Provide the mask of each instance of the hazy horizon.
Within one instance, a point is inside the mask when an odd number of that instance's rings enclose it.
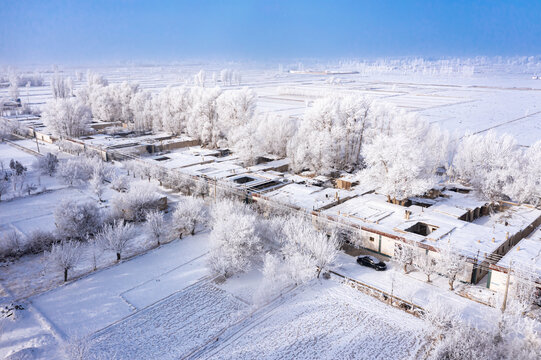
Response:
[[[314,58],[320,59],[398,57],[418,56],[427,57],[451,57],[533,55],[541,54],[541,48],[536,41],[541,34],[537,13],[541,13],[541,3],[496,1],[453,1],[381,1],[377,3],[354,1],[295,1],[252,2],[236,0],[228,1],[164,1],[156,2],[132,1],[102,1],[82,2],[53,0],[46,3],[35,1],[7,2],[3,4],[3,21],[0,27],[0,63],[18,65],[37,63],[89,64],[93,63],[168,62],[185,59],[269,61],[283,59]]]

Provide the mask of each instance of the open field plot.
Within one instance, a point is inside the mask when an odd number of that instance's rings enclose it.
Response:
[[[61,333],[70,336],[78,336],[87,335],[105,327],[197,281],[208,274],[203,261],[193,262],[208,251],[207,232],[165,245],[124,263],[96,272],[77,281],[53,290],[31,299],[32,302]]]
[[[425,351],[427,323],[400,310],[392,308],[370,297],[350,288],[334,282],[313,283],[307,287],[302,287],[289,294],[281,305],[268,312],[259,312],[256,317],[248,321],[243,329],[207,353],[203,353],[200,357],[212,359],[311,359],[317,358],[340,359],[360,358],[365,359],[410,359],[417,358]]]
[[[259,96],[257,112],[295,118],[302,116],[306,108],[305,100],[312,101],[329,93],[352,93],[377,99],[395,105],[408,111],[415,111],[432,122],[437,122],[448,130],[462,133],[466,131],[484,131],[497,125],[496,130],[513,134],[521,145],[531,145],[539,136],[538,121],[529,119],[504,125],[521,117],[541,110],[537,105],[541,99],[541,81],[532,80],[530,75],[522,73],[505,73],[493,69],[485,73],[481,71],[470,76],[435,75],[414,73],[392,74],[295,74],[277,71],[277,66],[257,66],[244,64],[213,64],[192,63],[187,64],[152,66],[114,66],[93,68],[92,70],[103,75],[111,83],[130,82],[139,84],[141,88],[155,93],[168,86],[193,86],[193,77],[201,68],[207,72],[206,87],[219,86],[225,90],[246,87],[252,88]],[[39,107],[51,98],[50,86],[29,87],[21,91],[21,100]],[[223,84],[218,73],[225,68],[235,69],[242,74],[242,84]],[[76,71],[85,73],[86,69],[67,69],[62,74],[75,78]],[[85,79],[74,82],[76,89],[84,87]],[[295,94],[284,94],[284,89],[293,89]],[[0,90],[0,96],[7,96],[7,88]],[[338,84],[329,83],[331,79],[340,79]],[[44,74],[45,84],[49,82],[49,74]],[[212,73],[217,75],[214,82]]]
[[[224,329],[230,326],[244,316],[247,306],[228,293],[207,283],[199,283],[173,295],[157,304],[134,315],[98,333],[93,339],[93,348],[97,353],[114,354],[120,359],[176,359],[183,358],[215,337]]]

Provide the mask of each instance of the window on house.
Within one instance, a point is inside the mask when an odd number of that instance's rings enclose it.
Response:
[[[369,238],[371,242],[374,242],[375,241],[374,237],[371,237]]]

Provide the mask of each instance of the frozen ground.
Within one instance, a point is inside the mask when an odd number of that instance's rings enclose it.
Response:
[[[77,281],[50,291],[31,299],[35,307],[63,334],[69,336],[85,336],[109,325],[183,288],[208,275],[204,262],[199,260],[208,250],[208,233],[204,233],[168,244],[121,264],[96,272]]]
[[[269,311],[261,311],[247,321],[241,330],[224,340],[215,348],[201,354],[201,358],[218,359],[312,359],[318,358],[335,359],[349,359],[354,358],[369,359],[417,359],[424,351],[427,344],[427,324],[423,321],[399,310],[390,307],[369,296],[333,281],[316,281],[293,291],[280,300],[280,306],[274,307]]]
[[[56,288],[21,303],[26,309],[19,312],[20,316],[14,321],[0,318],[3,333],[0,339],[0,358],[18,349],[33,346],[39,347],[34,356],[40,359],[56,358],[50,355],[57,345],[53,335],[62,340],[90,335],[99,330],[132,315],[177,292],[207,277],[208,273],[205,262],[205,255],[208,250],[207,232],[201,234],[174,241],[117,265],[93,273],[78,280]],[[6,292],[1,300],[9,302],[13,297]]]
[[[447,279],[436,274],[431,275],[432,283],[427,283],[425,275],[417,271],[413,271],[407,274],[403,274],[403,269],[394,262],[386,261],[387,270],[379,272],[371,268],[361,266],[356,263],[356,258],[340,252],[338,260],[339,265],[332,270],[363,283],[393,294],[398,297],[422,307],[426,307],[432,301],[444,304],[454,309],[465,319],[475,324],[482,324],[487,317],[497,316],[499,310],[464,298],[458,294],[461,287],[460,281],[455,282],[455,292],[450,291]],[[492,295],[492,291],[481,288],[476,288],[481,291],[485,290]]]
[[[206,86],[221,86],[225,89],[240,88],[212,81],[210,74],[219,73],[222,68],[238,69],[242,75],[242,86],[253,88],[258,95],[258,111],[295,119],[303,114],[307,105],[315,99],[329,93],[354,93],[390,103],[409,111],[413,111],[451,131],[462,133],[466,131],[481,132],[493,128],[500,132],[507,132],[515,136],[521,145],[530,145],[541,137],[540,115],[541,80],[533,80],[528,69],[515,69],[512,65],[495,67],[476,68],[475,73],[467,75],[457,73],[445,75],[399,72],[362,72],[358,74],[341,74],[333,77],[341,80],[341,85],[330,84],[331,75],[313,74],[295,74],[277,71],[277,67],[253,64],[193,64],[180,65],[148,66],[116,66],[93,68],[92,70],[101,73],[112,83],[125,81],[138,82],[143,89],[157,92],[169,85],[176,86],[192,83],[194,74],[203,69],[208,73]],[[48,85],[21,90],[21,99],[39,107],[52,96]],[[63,75],[74,77],[76,71],[86,71],[86,69],[72,69],[66,68]],[[7,95],[7,89],[0,89],[0,97]],[[76,88],[84,85],[84,81],[75,81]],[[325,65],[319,64],[320,70],[324,70]],[[44,74],[47,84],[49,75]]]
[[[240,319],[245,313],[247,306],[230,294],[207,283],[199,283],[165,299],[157,304],[134,315],[98,333],[92,340],[94,351],[109,354],[115,354],[118,359],[177,359],[185,357],[217,336],[222,331]]]
[[[229,293],[216,287],[211,282],[197,283],[132,316],[97,333],[92,340],[92,346],[97,351],[115,355],[120,359],[168,359],[187,358],[224,359],[311,359],[317,358],[338,359],[363,358],[386,359],[414,359],[427,350],[427,325],[424,321],[386,305],[368,296],[333,281],[314,282],[301,287],[250,314],[247,306]],[[131,339],[128,343],[123,339]]]

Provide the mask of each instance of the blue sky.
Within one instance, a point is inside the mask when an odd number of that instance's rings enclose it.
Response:
[[[85,63],[115,61],[167,61],[198,58],[267,60],[272,59],[315,58],[332,59],[348,57],[367,58],[390,56],[425,56],[429,57],[491,55],[541,55],[541,0],[522,1],[506,0],[474,1],[434,0],[430,1],[388,0],[365,1],[359,0],[265,1],[217,0],[179,1],[76,0],[72,1],[52,0],[31,1],[13,0],[0,3],[0,62],[6,64],[58,62],[63,63]]]

